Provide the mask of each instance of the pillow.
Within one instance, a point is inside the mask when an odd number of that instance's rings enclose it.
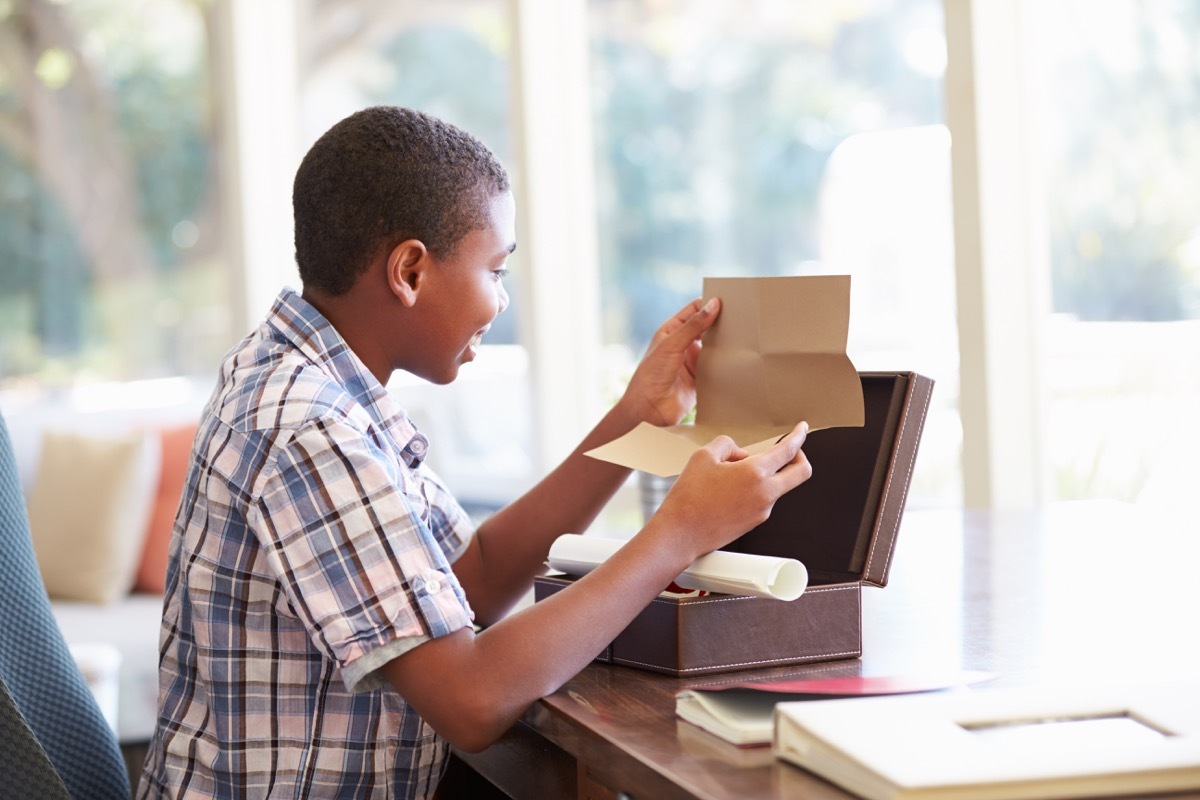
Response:
[[[45,430],[42,450],[27,508],[35,553],[48,594],[55,599],[110,603],[127,594],[132,587],[158,479],[159,456],[156,437],[144,433],[103,437],[94,435]]]
[[[159,430],[161,467],[156,497],[150,516],[134,584],[135,591],[162,594],[165,590],[165,583],[169,544],[175,517],[185,485],[192,445],[198,426],[194,423]]]

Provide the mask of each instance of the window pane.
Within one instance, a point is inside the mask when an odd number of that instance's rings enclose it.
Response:
[[[230,274],[223,247],[216,174],[219,162],[210,93],[207,4],[185,0],[19,0],[0,7],[0,241],[0,385],[52,385],[98,379],[125,379],[169,375],[210,374],[231,339]]]
[[[418,0],[382,3],[371,0],[357,0],[337,4],[309,3],[300,18],[301,108],[306,143],[311,143],[337,121],[362,108],[382,103],[420,109],[465,129],[487,144],[511,173],[515,172],[510,141],[509,92],[510,26],[503,0],[461,0],[432,4]],[[507,280],[514,304],[497,319],[489,336],[490,344],[515,343],[520,291],[519,254],[513,257],[513,270]]]
[[[399,105],[423,110],[467,130],[487,144],[516,177],[510,140],[509,67],[512,35],[505,0],[455,0],[449,2],[349,0],[335,5],[308,1],[299,19],[300,97],[306,147],[337,121],[364,107],[379,104]],[[431,462],[465,503],[493,506],[511,499],[532,482],[532,427],[527,356],[516,342],[521,294],[520,250],[510,260],[511,273],[505,280],[512,303],[494,322],[479,359],[462,370],[454,384],[440,388],[398,372],[389,385],[416,423],[432,437]]]
[[[1040,38],[1051,69],[1043,86],[1047,94],[1040,128],[1047,153],[1054,310],[1086,321],[1164,321],[1200,318],[1200,220],[1195,212],[1200,156],[1195,144],[1200,136],[1200,65],[1191,51],[1200,29],[1200,7],[1189,4],[1120,0],[1097,5],[1076,0],[1057,0],[1043,5],[1045,35]]]
[[[1200,115],[1200,67],[1193,46],[1200,33],[1200,7],[1186,3],[1117,1],[1098,4],[1069,0],[1036,3],[1036,88],[1043,93],[1035,114],[1048,219],[1053,311],[1045,332],[1049,402],[1048,448],[1055,496],[1064,499],[1107,497],[1125,500],[1185,497],[1200,476],[1193,455],[1200,446],[1200,428],[1195,411],[1200,405],[1200,218],[1196,213],[1196,187],[1200,182]]]
[[[912,493],[913,503],[959,503],[961,427],[957,413],[957,359],[948,140],[942,99],[945,52],[940,2],[921,0],[798,4],[776,0],[724,4],[691,0],[593,0],[590,4],[605,338],[625,371],[661,322],[701,291],[703,276],[852,274],[851,357],[859,369],[917,370],[938,381]]]

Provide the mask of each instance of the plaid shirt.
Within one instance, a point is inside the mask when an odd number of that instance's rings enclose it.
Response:
[[[322,315],[292,290],[283,291],[263,324],[227,356],[200,426],[172,539],[161,638],[158,724],[146,762],[140,798],[185,796],[206,798],[419,797],[432,792],[442,772],[447,746],[381,677],[379,667],[420,643],[471,624],[471,612],[451,566],[474,533],[462,508],[422,462],[428,442]]]

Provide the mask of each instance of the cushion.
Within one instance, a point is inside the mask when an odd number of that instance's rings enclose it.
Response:
[[[160,594],[164,592],[169,543],[175,517],[186,481],[191,449],[197,428],[196,423],[161,429],[159,433],[161,465],[156,497],[151,511],[134,585],[136,591]]]
[[[36,557],[48,593],[51,597],[109,604],[130,592],[142,550],[147,521],[157,487],[159,461],[157,437],[142,432],[117,437],[47,430],[44,434],[41,456],[28,503],[29,520]]]

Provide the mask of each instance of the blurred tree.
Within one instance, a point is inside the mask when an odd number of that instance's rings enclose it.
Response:
[[[1200,317],[1200,271],[1183,260],[1187,245],[1200,237],[1195,188],[1200,169],[1195,143],[1200,137],[1200,66],[1194,42],[1200,33],[1200,5],[1150,2],[1110,4],[1103,15],[1067,0],[1055,3],[1058,13],[1086,14],[1093,23],[1061,28],[1054,40],[1055,60],[1047,82],[1051,84],[1046,130],[1061,131],[1058,149],[1052,154],[1047,185],[1050,194],[1053,296],[1054,309],[1087,320],[1157,321]]]
[[[131,166],[117,137],[118,127],[111,92],[89,72],[78,34],[60,4],[36,0],[22,0],[0,13],[0,107],[6,112],[0,119],[0,160],[4,235],[0,253],[6,265],[5,293],[24,294],[30,301],[32,333],[47,354],[75,353],[83,344],[86,303],[93,274],[110,277],[148,271],[150,263],[137,226],[137,204]]]
[[[214,138],[204,50],[193,46],[205,37],[209,4],[204,0],[177,0],[171,4],[117,3],[112,0],[15,0],[0,7],[0,251],[4,344],[0,349],[0,378],[43,371],[49,362],[63,357],[98,374],[119,377],[186,372],[191,362],[179,349],[186,336],[180,319],[202,303],[193,285],[170,277],[187,263],[211,270],[221,249]],[[172,313],[164,313],[163,299],[171,300]]]
[[[505,2],[494,0],[455,0],[434,4],[418,0],[394,0],[385,4],[368,0],[305,0],[300,17],[301,87],[312,96],[308,102],[323,115],[318,126],[321,131],[343,114],[371,104],[399,105],[419,109],[466,129],[484,141],[511,170],[510,78],[509,55],[511,40]],[[521,273],[519,266],[506,281],[514,306],[495,320],[487,341],[494,343],[516,343]],[[328,108],[331,96],[344,105]],[[521,256],[519,250],[512,263],[518,266]]]
[[[864,130],[941,122],[941,76],[918,73],[907,62],[899,47],[928,10],[923,5],[879,0],[865,9],[856,4],[805,4],[803,11],[788,3],[710,4],[690,1],[592,0],[592,52],[606,340],[641,347],[662,319],[698,293],[703,274],[793,274],[818,257],[817,204],[825,165],[839,141]]]

